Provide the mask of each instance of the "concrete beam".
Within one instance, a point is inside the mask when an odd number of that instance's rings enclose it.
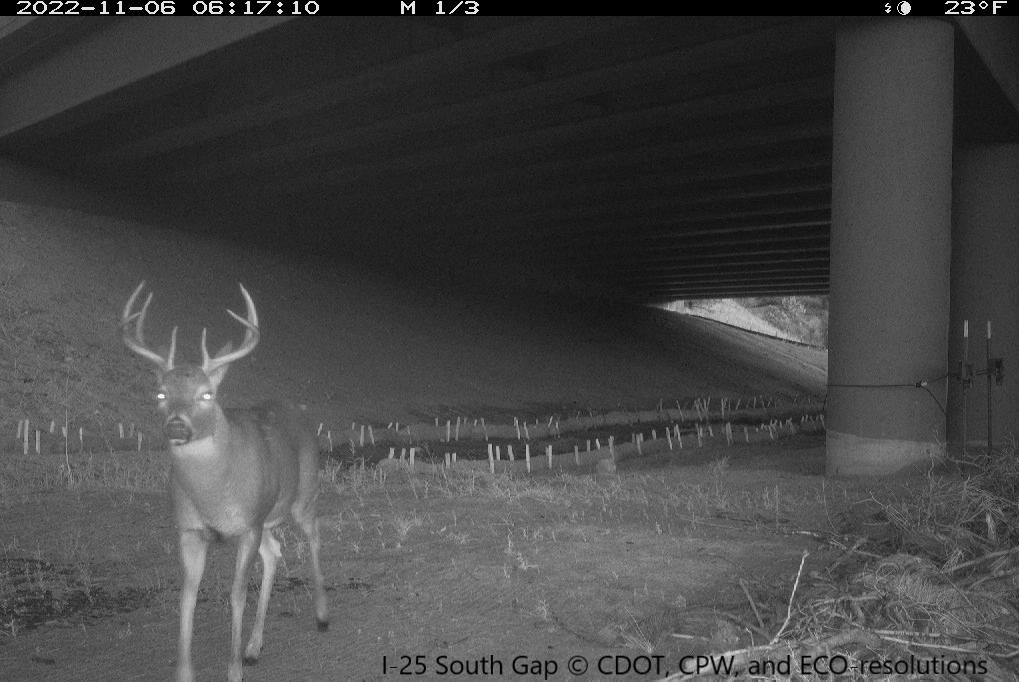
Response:
[[[765,285],[738,285],[719,287],[700,287],[678,292],[674,291],[658,292],[651,288],[633,292],[630,299],[644,303],[661,303],[684,299],[691,300],[710,298],[740,298],[764,296],[791,296],[814,295],[827,295],[829,291],[827,285],[810,286],[799,284],[792,286],[763,284]]]
[[[269,101],[246,102],[235,108],[112,147],[97,154],[95,161],[105,167],[170,153],[189,145],[211,142],[240,130],[251,131],[286,119],[299,117],[341,105],[355,105],[372,97],[381,82],[389,89],[398,90],[451,76],[487,63],[513,59],[531,52],[548,50],[569,41],[595,39],[596,34],[611,27],[600,17],[545,17],[513,24],[461,39],[450,38],[445,44],[398,57]],[[491,113],[471,98],[458,108],[425,112],[349,131],[337,130],[329,139],[347,140],[356,145],[374,142],[373,131],[395,128],[392,134],[423,135],[436,126],[461,125]],[[203,176],[211,168],[214,175],[228,171],[232,165],[236,170],[250,169],[260,162],[285,160],[300,161],[309,150],[320,153],[315,143],[322,144],[324,140],[312,137],[300,145],[294,141],[278,146],[250,142],[246,136],[242,154],[217,153],[218,162],[198,165],[189,170]],[[491,98],[501,112],[510,107],[522,108],[526,104],[515,90]],[[645,23],[647,18],[620,18],[611,25],[623,27]],[[405,40],[409,44],[427,46],[432,42],[409,33]],[[563,97],[564,93],[549,90],[549,95]]]
[[[97,119],[109,111],[113,103],[107,99],[156,76],[165,75],[183,65],[291,20],[287,18],[233,16],[229,17],[198,17],[128,18],[106,25],[51,53],[49,57],[10,75],[0,83],[0,146],[15,141],[23,144],[28,132],[48,134],[77,127]],[[63,21],[55,18],[47,21]]]
[[[704,259],[676,261],[651,267],[638,263],[628,263],[617,268],[616,276],[621,282],[633,279],[637,281],[653,281],[666,280],[670,277],[682,278],[687,274],[695,275],[702,274],[709,276],[717,272],[738,271],[765,266],[810,270],[828,270],[829,261],[827,252],[814,256],[798,256],[779,259],[771,258],[727,258],[723,260],[708,260]]]
[[[827,265],[821,267],[804,268],[793,265],[756,269],[738,269],[734,268],[711,272],[706,271],[685,273],[681,275],[634,275],[618,274],[613,277],[614,281],[631,285],[653,285],[660,288],[681,287],[691,284],[730,281],[749,281],[757,279],[786,278],[803,278],[810,277],[827,279],[829,272]]]
[[[649,286],[659,292],[668,293],[674,293],[692,289],[719,289],[732,286],[800,286],[815,287],[828,285],[828,277],[826,273],[820,275],[812,274],[773,276],[764,276],[756,277],[752,275],[735,276],[730,278],[720,277],[712,279],[694,280],[681,284],[672,284],[664,283]]]
[[[621,134],[636,136],[667,121],[678,129],[689,121],[707,118],[707,111],[727,111],[727,115],[748,114],[773,106],[804,107],[807,103],[830,100],[830,81],[819,78],[787,84],[772,85],[722,97],[703,98],[695,108],[688,102],[586,119],[579,122],[534,128],[496,137],[482,127],[451,146],[443,136],[428,137],[429,130],[441,130],[455,122],[466,129],[468,123],[505,114],[505,109],[471,100],[410,115],[279,144],[272,143],[270,132],[261,143],[257,135],[250,145],[218,149],[215,158],[194,167],[184,162],[168,169],[167,182],[198,182],[255,172],[279,174],[304,163],[309,156],[346,158],[350,151],[373,143],[380,154],[401,168],[409,164],[415,168],[461,164],[464,158],[473,158],[476,163],[518,156],[531,149],[545,156],[550,149],[595,148],[598,140],[613,140]],[[803,122],[687,139],[671,145],[657,145],[631,151],[633,158],[672,158],[752,146],[786,144],[831,136],[830,120]],[[424,141],[435,138],[435,146],[400,155],[409,138]]]
[[[1011,16],[977,17],[973,16],[965,17],[952,17],[963,35],[983,61],[988,70],[1016,111],[1019,112],[1019,17]]]

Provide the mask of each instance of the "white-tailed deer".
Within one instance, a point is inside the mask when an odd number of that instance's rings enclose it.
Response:
[[[319,561],[320,540],[315,508],[318,484],[318,445],[294,407],[272,402],[249,409],[223,409],[217,401],[217,391],[230,364],[252,352],[259,340],[258,318],[252,299],[241,284],[247,310],[245,319],[230,310],[226,311],[245,327],[244,341],[236,351],[229,342],[216,356],[210,358],[202,330],[202,365],[175,364],[176,326],[165,357],[146,346],[143,330],[146,312],[152,299],[151,292],[138,312],[133,310],[144,285],[144,280],[127,300],[121,320],[123,342],[132,350],[158,367],[157,407],[163,418],[172,461],[171,490],[177,524],[183,577],[180,599],[180,625],[177,682],[193,682],[191,651],[194,609],[210,539],[232,539],[238,542],[235,569],[230,599],[232,616],[229,682],[242,681],[242,623],[248,574],[256,549],[262,560],[263,572],[256,617],[243,659],[243,663],[256,663],[262,646],[264,623],[277,563],[281,555],[280,546],[270,530],[291,514],[310,542],[315,611],[319,630],[328,629],[327,605]]]

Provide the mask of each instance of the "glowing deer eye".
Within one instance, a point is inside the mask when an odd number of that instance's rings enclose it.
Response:
[[[214,396],[212,392],[203,392],[205,393],[201,394],[201,399],[207,401],[212,400]]]
[[[161,391],[158,391],[156,395],[157,400],[161,401],[165,400],[167,396],[165,392]]]

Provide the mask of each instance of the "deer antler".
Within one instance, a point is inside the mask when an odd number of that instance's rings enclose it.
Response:
[[[206,329],[203,327],[202,342],[203,371],[208,375],[217,368],[235,361],[251,353],[259,341],[259,333],[257,312],[250,296],[242,284],[238,284],[246,304],[246,318],[243,318],[231,310],[227,310],[228,314],[242,324],[245,328],[245,336],[239,348],[233,351],[227,351],[214,358],[210,357],[206,345]]]
[[[124,307],[121,318],[122,338],[125,344],[133,351],[156,364],[165,372],[172,370],[175,352],[177,327],[174,327],[171,336],[171,342],[167,357],[164,357],[146,345],[143,332],[145,316],[153,295],[149,293],[140,311],[132,312],[135,302],[142,291],[146,282],[143,280],[134,291]],[[132,321],[134,325],[133,334],[131,329]]]

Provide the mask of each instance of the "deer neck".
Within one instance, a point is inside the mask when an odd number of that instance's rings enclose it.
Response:
[[[214,424],[211,434],[184,444],[170,446],[173,462],[174,476],[189,489],[204,488],[215,489],[216,482],[226,476],[234,465],[230,444],[231,440],[231,426],[222,409],[217,405]]]

